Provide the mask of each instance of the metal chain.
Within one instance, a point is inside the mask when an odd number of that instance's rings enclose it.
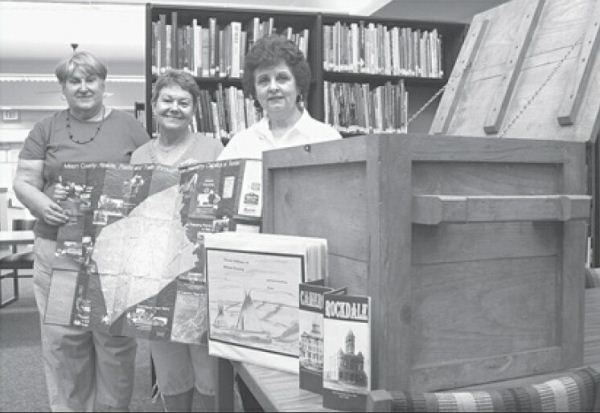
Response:
[[[529,98],[523,106],[501,131],[497,137],[502,139],[506,134],[516,122],[523,114],[547,85],[557,72],[562,65],[567,59],[571,53],[575,48],[583,40],[580,39],[574,43],[567,51],[560,61],[558,61],[556,65],[546,78],[541,84]]]
[[[407,122],[407,126],[424,111],[427,107],[431,105],[431,104],[445,89],[447,85],[444,85],[426,102],[409,118]]]

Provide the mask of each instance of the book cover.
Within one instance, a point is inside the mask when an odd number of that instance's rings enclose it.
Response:
[[[198,344],[206,341],[207,319],[207,287],[204,271],[203,235],[207,233],[234,230],[239,192],[243,187],[242,182],[223,182],[231,175],[243,181],[244,159],[195,165],[190,168],[178,169],[156,164],[135,165],[108,163],[66,163],[61,170],[60,181],[67,189],[69,195],[60,203],[70,216],[69,222],[59,228],[51,285],[44,322],[106,331],[113,334]],[[251,222],[243,221],[241,225],[260,227],[260,217],[253,217]],[[228,194],[222,209],[219,204],[225,197],[223,187]]]
[[[367,395],[371,389],[372,372],[371,367],[371,298],[366,296],[336,295],[324,294],[324,362],[323,385],[323,406],[331,409],[354,411],[365,411]]]
[[[299,283],[324,277],[321,261],[326,259],[326,241],[322,239],[268,234],[236,233],[206,234],[205,239],[206,261],[206,276],[208,284],[209,332],[209,354],[216,356],[296,373],[298,372],[298,350],[299,330],[298,305]],[[312,249],[321,254],[311,254]],[[316,267],[318,272],[308,270]]]
[[[323,327],[324,293],[345,293],[346,289],[335,290],[334,288],[325,286],[323,279],[313,281],[299,284],[299,326],[300,330],[299,347],[299,388],[322,394],[323,382]]]

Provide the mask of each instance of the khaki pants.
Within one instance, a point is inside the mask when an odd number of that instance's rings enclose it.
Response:
[[[42,350],[43,361],[51,411],[124,411],[128,410],[133,390],[136,348],[135,339],[127,337],[116,337],[100,332],[71,327],[47,324],[41,321]],[[56,246],[56,241],[37,238],[34,247],[35,258],[33,271],[34,277],[34,292],[38,309],[43,320],[50,284],[52,262]]]

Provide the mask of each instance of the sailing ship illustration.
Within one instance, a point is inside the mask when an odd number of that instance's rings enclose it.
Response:
[[[224,306],[220,303],[218,307],[218,313],[212,325],[211,336],[219,335],[234,338],[239,340],[266,343],[272,343],[272,338],[271,333],[264,328],[263,323],[259,317],[253,301],[251,297],[251,291],[244,291],[244,298],[237,320],[234,326],[228,326],[225,317],[224,310]]]

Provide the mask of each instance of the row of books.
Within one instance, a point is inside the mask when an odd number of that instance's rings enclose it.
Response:
[[[323,66],[325,70],[330,71],[433,78],[443,78],[441,37],[436,28],[430,31],[425,30],[397,27],[391,27],[381,24],[360,22],[347,24],[338,21],[334,25],[323,25]]]
[[[366,83],[352,83],[324,82],[324,121],[343,133],[407,133],[408,105],[408,96],[403,79],[396,84],[387,81],[383,86],[373,87]]]
[[[364,411],[366,407],[366,397],[372,386],[371,339],[371,299],[367,296],[348,295],[346,288],[336,289],[324,285],[324,279],[299,284],[299,325],[300,329],[299,350],[299,387],[303,389],[322,394],[324,407],[340,410]]]
[[[177,25],[177,12],[173,11],[170,16],[170,23],[167,23],[167,14],[159,14],[159,20],[152,22],[151,43],[152,47],[152,73],[156,75],[161,73],[170,68],[183,69],[198,77],[229,77],[238,78],[242,77],[245,57],[246,53],[255,42],[263,36],[278,32],[296,43],[306,57],[308,53],[308,47],[309,29],[304,29],[296,33],[292,27],[287,27],[278,31],[273,17],[263,20],[258,17],[252,18],[247,24],[237,21],[232,21],[225,24],[219,24],[216,17],[209,17],[207,24],[202,25],[198,19],[193,19],[191,25]]]
[[[228,138],[257,122],[262,118],[262,111],[254,106],[254,100],[248,97],[244,96],[243,90],[235,86],[223,87],[220,82],[212,93],[205,89],[201,89],[196,111],[196,115],[193,122],[193,127],[196,132],[211,134],[217,139]]]

